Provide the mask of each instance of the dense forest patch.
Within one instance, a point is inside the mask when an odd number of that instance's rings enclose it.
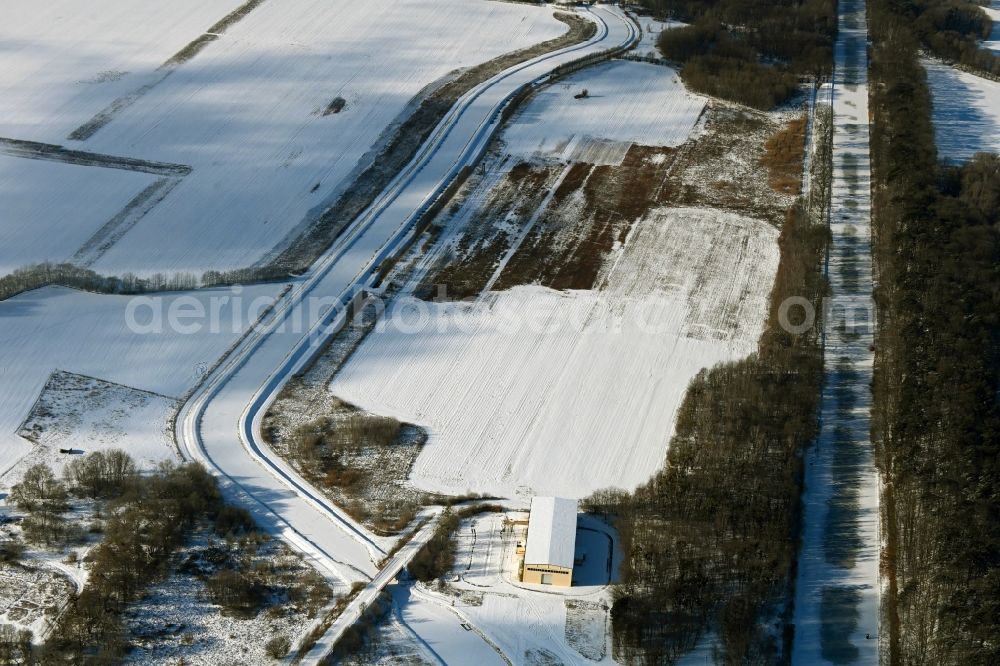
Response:
[[[820,77],[830,74],[837,21],[836,4],[833,0],[784,1],[762,4],[733,0],[650,0],[646,3],[654,13],[691,24],[686,27],[662,31],[657,45],[665,57],[682,65],[681,75],[684,81],[693,90],[764,110],[787,101],[797,92],[800,80],[805,77]]]
[[[1000,57],[981,46],[980,40],[987,39],[992,31],[992,21],[978,4],[961,0],[909,0],[894,5],[894,12],[905,21],[923,46],[941,58],[961,65],[977,73],[1000,78]]]
[[[870,6],[874,43],[872,66],[874,123],[872,136],[873,200],[878,316],[873,412],[873,439],[883,480],[882,523],[886,541],[881,568],[888,584],[881,603],[888,664],[984,664],[1000,662],[1000,645],[996,641],[1000,592],[1000,467],[1000,407],[997,400],[1000,350],[1000,157],[982,154],[962,166],[939,166],[934,143],[930,96],[918,55],[924,34],[911,13],[913,5],[878,0]]]

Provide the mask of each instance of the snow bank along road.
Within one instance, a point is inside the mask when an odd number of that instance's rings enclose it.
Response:
[[[825,322],[825,379],[821,405],[821,427],[817,442],[807,456],[804,502],[804,527],[796,590],[793,664],[878,664],[879,586],[878,484],[870,439],[870,385],[872,374],[872,322],[865,320],[873,294],[870,242],[870,175],[865,6],[864,0],[844,0],[839,7],[840,17],[833,89],[834,130],[831,229],[828,275],[833,296],[830,321]]]
[[[379,263],[388,258],[412,235],[416,222],[438,194],[468,165],[481,156],[500,121],[500,112],[511,97],[525,85],[542,82],[555,67],[613,48],[633,45],[639,33],[629,19],[616,8],[601,8],[585,13],[599,24],[598,34],[584,43],[541,56],[506,70],[469,91],[445,117],[411,163],[396,178],[387,189],[278,304],[269,319],[231,351],[183,407],[178,418],[178,438],[182,451],[219,473],[225,494],[248,507],[263,526],[280,535],[314,559],[328,572],[345,581],[368,580],[378,572],[374,562],[382,558],[384,541],[362,528],[324,498],[267,448],[260,435],[260,420],[286,379],[303,367],[322,342],[324,330],[341,316],[339,305],[348,302],[357,288],[372,284]]]

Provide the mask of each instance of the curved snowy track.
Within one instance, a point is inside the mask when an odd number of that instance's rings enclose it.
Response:
[[[384,543],[329,502],[268,448],[260,436],[260,421],[282,385],[320,349],[328,331],[357,290],[373,283],[378,265],[406,244],[422,214],[467,165],[473,164],[482,155],[501,121],[500,114],[508,102],[527,86],[543,84],[554,68],[609,49],[633,45],[638,37],[634,24],[617,9],[600,7],[587,14],[599,24],[598,34],[586,42],[538,57],[504,71],[464,94],[440,123],[412,161],[342,237],[279,302],[263,324],[232,350],[182,408],[177,420],[179,445],[188,457],[202,462],[219,475],[225,495],[247,507],[263,527],[280,535],[330,573],[346,582],[374,578]]]

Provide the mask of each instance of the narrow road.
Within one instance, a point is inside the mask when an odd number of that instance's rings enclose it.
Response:
[[[260,420],[284,383],[318,351],[345,304],[359,288],[373,282],[377,267],[409,239],[422,213],[467,164],[474,163],[485,149],[501,120],[499,114],[510,98],[525,85],[543,81],[555,67],[616,47],[630,45],[638,38],[634,25],[617,8],[599,7],[586,14],[599,23],[598,33],[585,43],[547,54],[513,67],[470,90],[456,103],[415,157],[333,248],[328,251],[278,304],[269,320],[232,350],[184,406],[178,418],[178,444],[188,457],[202,462],[217,473],[225,496],[247,507],[263,527],[282,536],[330,574],[345,581],[368,581],[379,574],[376,564],[389,544],[365,529],[323,497],[266,446],[260,435]]]
[[[864,0],[841,0],[832,100],[834,117],[833,161],[834,165],[830,224],[832,237],[827,269],[832,293],[829,317],[825,324],[825,371],[819,439],[806,456],[803,539],[796,589],[793,664],[878,664],[879,588],[878,480],[870,440],[870,421],[874,315],[872,297],[869,125],[867,77],[867,32]]]

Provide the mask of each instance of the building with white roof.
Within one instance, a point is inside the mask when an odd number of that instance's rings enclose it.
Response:
[[[526,583],[549,585],[568,586],[572,585],[572,575],[574,563],[577,515],[577,501],[572,499],[549,497],[533,497],[531,504],[528,525],[528,531],[521,580]]]

